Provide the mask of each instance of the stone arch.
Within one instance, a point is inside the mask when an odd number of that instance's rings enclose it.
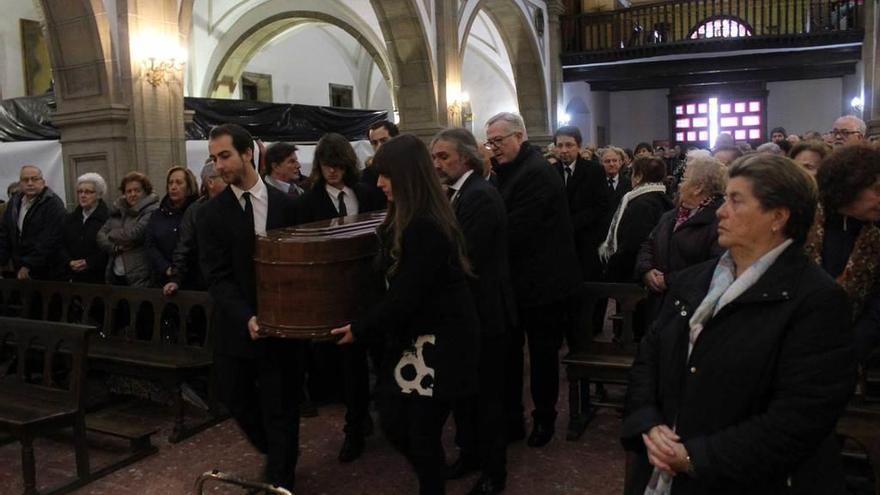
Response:
[[[84,108],[99,101],[110,104],[117,89],[114,85],[111,39],[109,24],[106,11],[102,0],[67,0],[63,1],[40,0],[40,5],[44,14],[47,39],[55,84],[55,92],[60,109],[68,109],[72,107]],[[76,100],[83,100],[83,105],[77,105]]]
[[[378,46],[362,32],[346,21],[322,12],[308,11],[290,11],[277,14],[264,19],[248,29],[234,40],[230,48],[221,54],[215,53],[209,66],[213,68],[212,76],[204,81],[206,85],[203,89],[203,94],[215,97],[225,97],[233,92],[232,86],[240,77],[249,60],[274,38],[282,33],[305,24],[316,23],[324,23],[338,27],[356,39],[377,65],[389,88],[394,88],[393,77],[387,56],[382,48]],[[393,104],[395,91],[391,91]],[[235,31],[234,27],[229,31]]]
[[[396,85],[392,93],[396,94],[401,127],[419,135],[433,135],[440,127],[438,115],[437,87],[431,50],[425,28],[414,0],[370,0],[380,25],[386,44]]]
[[[473,23],[480,11],[484,11],[493,22],[501,35],[507,49],[513,70],[519,108],[530,136],[546,136],[550,135],[549,109],[546,76],[538,40],[532,28],[531,21],[523,10],[517,5],[512,6],[510,0],[478,0],[465,5],[461,13],[465,16],[461,20],[463,24],[461,45],[462,55]]]

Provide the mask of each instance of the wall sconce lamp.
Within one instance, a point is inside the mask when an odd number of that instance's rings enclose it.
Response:
[[[450,100],[448,105],[449,119],[451,123],[457,123],[460,121],[462,127],[470,130],[473,122],[473,115],[468,93],[464,92]]]
[[[851,99],[850,103],[852,108],[858,112],[861,112],[863,109],[863,99],[857,96]]]
[[[187,57],[187,52],[174,38],[153,32],[145,32],[133,40],[132,51],[135,59],[141,62],[145,79],[154,87],[158,87],[161,83],[166,82],[173,73],[184,68]]]

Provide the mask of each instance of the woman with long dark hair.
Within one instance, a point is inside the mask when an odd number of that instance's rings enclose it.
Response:
[[[384,144],[375,155],[374,162],[379,174],[378,184],[389,201],[388,215],[378,231],[383,244],[382,259],[388,290],[383,299],[363,319],[331,332],[340,337],[339,344],[383,338],[390,353],[383,364],[377,387],[381,423],[388,439],[413,465],[418,476],[421,495],[445,493],[445,456],[441,441],[441,431],[453,400],[476,392],[476,373],[478,357],[478,321],[473,299],[468,289],[466,278],[471,272],[465,253],[465,243],[448,200],[443,193],[426,145],[414,135],[401,135]]]

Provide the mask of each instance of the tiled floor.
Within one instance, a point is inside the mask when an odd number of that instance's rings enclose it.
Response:
[[[565,441],[567,385],[563,380],[556,439],[543,449],[530,449],[522,442],[512,445],[509,451],[508,495],[617,494],[622,492],[623,456],[617,437],[619,418],[615,412],[602,410],[582,438],[574,443]],[[257,477],[262,465],[262,457],[251,448],[231,419],[178,444],[167,444],[166,438],[170,424],[165,417],[162,421],[163,431],[154,438],[159,447],[159,453],[92,483],[75,493],[100,495],[147,494],[193,494],[194,482],[201,473],[215,469],[248,477]],[[321,408],[319,417],[302,419],[301,443],[302,453],[297,470],[297,495],[373,494],[417,494],[415,477],[405,462],[378,433],[368,439],[366,453],[353,464],[343,465],[335,460],[342,437],[343,407],[334,403]],[[42,486],[53,484],[73,473],[73,456],[67,436],[61,433],[53,438],[39,440],[36,447],[38,464],[38,483]],[[21,493],[19,444],[8,444],[0,447],[0,494]],[[117,444],[90,437],[93,466],[106,462]],[[476,478],[449,482],[449,495],[465,494]],[[454,426],[450,419],[444,440],[450,462],[455,456],[452,439]],[[208,483],[205,493],[242,493],[226,486]]]

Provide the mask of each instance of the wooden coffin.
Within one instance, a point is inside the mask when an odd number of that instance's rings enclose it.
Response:
[[[382,277],[375,271],[374,262],[379,246],[376,229],[384,217],[384,212],[349,216],[270,231],[267,236],[257,238],[255,250],[255,263],[257,290],[258,321],[264,334],[277,337],[300,339],[328,339],[330,330],[344,325],[358,318],[377,298],[381,291]]]

